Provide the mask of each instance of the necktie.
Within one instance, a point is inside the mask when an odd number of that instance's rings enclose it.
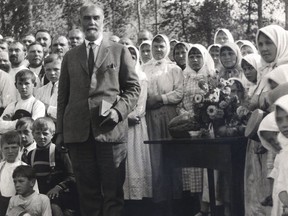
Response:
[[[27,156],[28,150],[25,148],[24,147],[23,153],[21,158],[21,162],[22,161],[27,163]]]
[[[90,79],[93,73],[94,63],[94,55],[93,48],[93,44],[91,41],[89,44],[90,48],[89,51],[88,64],[88,68],[90,77]]]
[[[54,83],[51,90],[51,95],[49,96],[52,96],[55,90],[55,83]]]

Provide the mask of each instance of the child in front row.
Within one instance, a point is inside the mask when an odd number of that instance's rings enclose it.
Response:
[[[75,189],[75,178],[72,169],[72,165],[67,151],[59,150],[51,141],[54,135],[55,131],[55,125],[51,118],[47,117],[43,117],[35,120],[32,127],[32,133],[37,146],[34,150],[29,153],[27,159],[27,163],[32,166],[35,170],[39,188],[40,193],[45,194],[50,198],[52,212],[54,216],[63,215],[63,210],[71,212],[75,205],[75,197],[73,193]]]
[[[15,84],[21,98],[15,102],[9,104],[4,111],[0,118],[0,135],[10,130],[14,130],[17,120],[23,117],[31,117],[34,119],[45,116],[45,105],[40,101],[36,99],[33,95],[33,91],[36,85],[36,78],[35,74],[31,71],[27,69],[23,69],[18,72],[15,77]]]
[[[280,132],[277,137],[279,143],[281,147],[280,152],[276,156],[274,163],[274,167],[270,175],[274,179],[273,192],[273,205],[271,213],[271,216],[275,216],[288,215],[288,165],[287,161],[288,155],[288,94],[279,98],[275,103],[276,108],[275,111],[275,119]]]
[[[27,163],[27,159],[28,153],[36,148],[36,143],[34,140],[32,132],[32,127],[34,120],[30,117],[24,117],[20,119],[19,119],[16,124],[16,129],[19,135],[20,135],[22,147],[23,147],[21,152],[19,153],[21,154],[20,157],[23,162]]]
[[[15,168],[20,165],[27,165],[19,159],[19,153],[21,149],[21,139],[19,135],[16,130],[12,130],[7,132],[2,135],[1,142],[1,148],[3,155],[4,159],[0,163],[0,216],[5,216],[5,215],[8,205],[10,198],[16,194],[16,192],[13,181],[12,175]],[[38,188],[36,184],[34,189],[38,192]]]
[[[33,189],[36,181],[36,176],[35,172],[32,167],[25,165],[19,165],[14,171],[12,176],[17,194],[10,199],[9,205],[7,211],[6,216],[16,216],[21,215],[26,216],[52,216],[49,198],[45,194],[40,194]]]

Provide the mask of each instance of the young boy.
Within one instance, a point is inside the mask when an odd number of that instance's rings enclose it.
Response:
[[[30,215],[33,216],[52,216],[49,198],[46,195],[35,192],[33,188],[36,181],[36,177],[35,172],[32,167],[25,165],[19,165],[14,171],[12,176],[17,194],[11,198],[7,211],[6,216]]]
[[[73,203],[73,194],[71,197],[71,191],[75,186],[75,178],[72,169],[72,165],[67,151],[62,150],[58,150],[55,146],[51,141],[55,132],[55,125],[51,118],[46,117],[42,117],[35,120],[32,127],[32,133],[37,144],[36,148],[28,154],[27,161],[36,171],[36,177],[38,182],[39,188],[40,193],[46,194],[50,198],[52,211],[53,215],[62,215],[64,209],[72,209],[74,204]]]
[[[35,97],[44,103],[46,107],[46,110],[47,116],[52,118],[54,122],[56,122],[57,112],[57,108],[58,86],[58,82],[60,74],[61,69],[62,57],[57,54],[50,54],[49,56],[45,58],[44,63],[44,68],[47,79],[51,82],[36,90]]]
[[[21,139],[17,131],[16,130],[12,130],[7,132],[2,135],[1,142],[1,147],[4,158],[4,159],[0,164],[0,216],[5,216],[10,197],[15,196],[16,192],[13,182],[12,174],[15,168],[20,165],[26,164],[20,160],[19,159],[19,154],[21,147]],[[35,190],[38,191],[38,187],[36,185]]]
[[[35,99],[33,95],[33,90],[36,85],[36,77],[34,73],[27,69],[23,69],[16,74],[15,79],[15,84],[21,98],[15,102],[9,104],[4,111],[0,118],[0,134],[15,129],[15,127],[17,120],[23,117],[31,117],[34,119],[45,116],[45,105],[40,101]]]
[[[19,119],[16,124],[16,129],[21,139],[21,143],[23,147],[22,151],[21,152],[21,157],[20,157],[23,162],[27,163],[27,157],[29,152],[35,149],[36,149],[36,143],[34,140],[32,132],[32,127],[34,120],[30,117],[24,117],[20,119]]]

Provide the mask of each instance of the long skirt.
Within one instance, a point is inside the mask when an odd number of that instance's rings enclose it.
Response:
[[[267,153],[261,154],[255,154],[255,149],[262,143],[251,140],[248,140],[246,155],[245,167],[244,180],[244,187],[245,209],[245,216],[270,216],[271,212],[271,208],[262,206],[260,202],[264,200],[269,195],[269,191],[271,191],[271,187],[267,178]]]

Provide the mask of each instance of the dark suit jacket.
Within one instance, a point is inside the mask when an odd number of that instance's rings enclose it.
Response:
[[[137,102],[140,90],[140,86],[138,81],[138,77],[135,71],[133,61],[128,49],[122,45],[108,41],[104,38],[99,48],[92,77],[91,80],[89,76],[86,47],[85,43],[67,52],[63,59],[58,91],[57,129],[56,133],[63,133],[65,143],[74,143],[87,141],[91,127],[96,141],[103,142],[118,143],[127,142],[127,136],[128,126],[126,117],[132,110]],[[99,124],[103,121],[103,117],[99,116],[99,106],[102,100],[112,103],[114,107],[118,112],[122,121],[116,125],[105,125],[100,127]]]

